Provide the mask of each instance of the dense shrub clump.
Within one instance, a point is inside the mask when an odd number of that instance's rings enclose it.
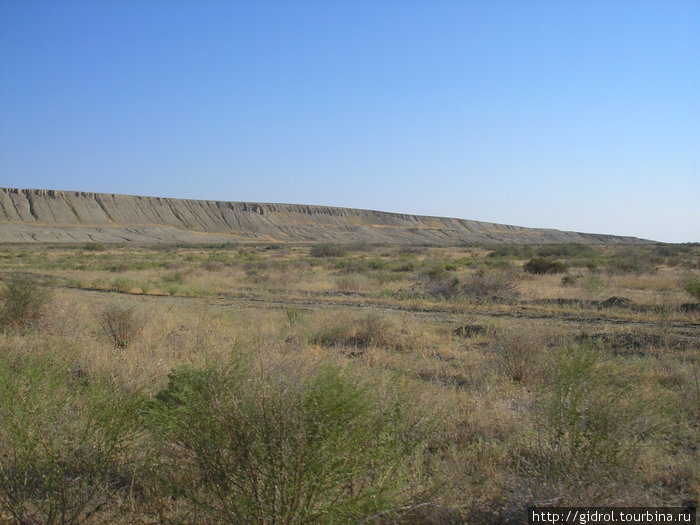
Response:
[[[529,245],[507,244],[500,245],[490,246],[491,252],[487,257],[493,258],[502,257],[522,259],[525,259],[533,256],[534,252],[533,247]]]
[[[43,285],[35,278],[29,275],[17,273],[11,276],[0,292],[0,328],[23,330],[38,324],[45,314],[52,297],[51,290]]]
[[[469,297],[476,299],[511,299],[518,295],[518,286],[513,274],[507,271],[501,271],[493,270],[491,271],[478,271],[465,279],[460,288],[461,293]]]
[[[325,257],[340,257],[344,256],[348,254],[348,248],[342,245],[327,243],[312,246],[310,253],[311,256],[320,258]]]
[[[524,265],[523,269],[527,272],[533,274],[543,274],[564,273],[569,269],[563,262],[542,258],[533,258]]]
[[[42,350],[18,360],[11,357],[0,356],[0,516],[9,517],[16,523],[84,523],[92,513],[110,501],[130,480],[117,459],[133,442],[140,398],[114,386],[105,377],[91,377],[66,355],[65,348],[62,352],[46,353]]]
[[[700,300],[700,278],[696,278],[688,282],[685,287],[686,292],[693,296],[696,300]]]
[[[99,326],[106,337],[113,343],[115,347],[123,349],[129,346],[132,342],[141,332],[145,325],[145,319],[141,312],[133,305],[121,304],[113,304],[105,307],[102,311],[98,320]]]
[[[557,257],[590,257],[595,256],[596,252],[594,248],[589,245],[573,243],[567,243],[565,244],[560,244],[542,245],[537,248],[537,255],[541,257],[548,257],[552,256]]]
[[[105,251],[105,247],[104,244],[95,242],[88,242],[83,245],[83,249],[87,251]]]
[[[153,432],[162,442],[159,470],[160,482],[166,490],[185,497],[201,512],[205,522],[246,523],[329,523],[353,521],[400,503],[407,483],[407,470],[422,443],[416,421],[412,422],[397,401],[379,399],[369,388],[354,381],[344,372],[330,365],[307,377],[292,370],[275,370],[275,378],[252,378],[241,367],[215,368],[181,367],[171,372],[167,387],[158,394],[152,407],[151,417]]]

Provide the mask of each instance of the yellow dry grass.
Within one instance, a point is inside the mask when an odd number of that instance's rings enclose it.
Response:
[[[169,373],[178,366],[225,363],[236,353],[250,355],[255,370],[270,372],[294,366],[309,375],[328,362],[406,389],[403,402],[437,422],[425,453],[425,472],[408,489],[419,498],[454,509],[487,509],[493,519],[502,519],[499,508],[524,506],[546,496],[562,502],[593,504],[679,504],[697,499],[700,488],[697,457],[691,437],[696,436],[700,402],[699,344],[700,324],[696,313],[680,311],[679,305],[691,301],[682,286],[685,279],[700,272],[687,266],[666,267],[653,274],[623,275],[584,268],[570,269],[571,283],[562,282],[562,275],[527,275],[519,269],[523,261],[508,261],[504,267],[495,266],[486,247],[427,248],[407,254],[397,247],[370,247],[352,252],[341,260],[383,260],[381,269],[359,265],[360,271],[347,271],[338,258],[310,259],[308,247],[298,245],[269,251],[263,246],[222,250],[210,248],[160,250],[117,246],[87,256],[78,249],[20,248],[1,251],[0,276],[21,270],[55,280],[55,298],[48,329],[22,335],[2,334],[2,351],[25,355],[44,344],[68,348],[89,374],[107,371],[116,383],[153,394],[165,386]],[[537,462],[546,457],[536,444],[542,438],[543,405],[553,395],[555,372],[565,350],[581,346],[595,348],[619,385],[634,384],[637,391],[624,394],[644,401],[664,430],[658,430],[637,450],[625,479],[605,486],[594,478],[563,478],[545,485]],[[518,296],[500,299],[444,298],[422,293],[428,278],[425,271],[447,260],[447,276],[462,282],[482,269],[510,272],[517,282]],[[143,331],[127,348],[117,350],[99,330],[98,315],[105,304],[126,303],[140,309],[148,319]],[[152,519],[147,503],[135,501],[121,522]],[[600,303],[613,296],[628,299],[634,304],[603,308]],[[122,278],[123,290],[113,291],[117,278]],[[167,503],[174,508],[185,505],[181,500]],[[415,265],[411,271],[403,268],[407,261]],[[584,485],[602,490],[578,490]],[[104,269],[118,263],[118,271]]]

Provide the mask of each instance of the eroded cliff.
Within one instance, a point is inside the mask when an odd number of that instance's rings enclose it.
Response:
[[[466,242],[558,243],[563,242],[600,243],[643,242],[639,239],[601,234],[589,234],[548,229],[537,229],[451,218],[412,215],[343,208],[304,205],[209,201],[62,191],[0,188],[0,242],[47,242],[64,243],[87,242],[319,242],[351,243],[356,242],[416,244],[421,243],[452,244]]]

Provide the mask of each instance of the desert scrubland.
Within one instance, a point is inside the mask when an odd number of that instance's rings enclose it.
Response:
[[[465,244],[451,247],[381,244],[283,244],[137,245],[90,242],[71,245],[7,244],[0,247],[1,308],[0,361],[0,517],[17,523],[523,523],[527,505],[697,505],[700,477],[697,445],[700,416],[700,245],[594,245],[572,244],[512,245]]]

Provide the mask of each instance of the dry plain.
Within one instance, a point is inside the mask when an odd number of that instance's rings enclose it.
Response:
[[[697,505],[700,477],[697,445],[700,415],[700,245],[583,245],[577,244],[432,246],[305,244],[136,245],[92,243],[70,245],[4,244],[0,249],[3,300],[0,360],[0,514],[4,520],[26,523],[461,523],[524,522],[526,505]],[[34,297],[22,311],[21,290],[33,290]]]

